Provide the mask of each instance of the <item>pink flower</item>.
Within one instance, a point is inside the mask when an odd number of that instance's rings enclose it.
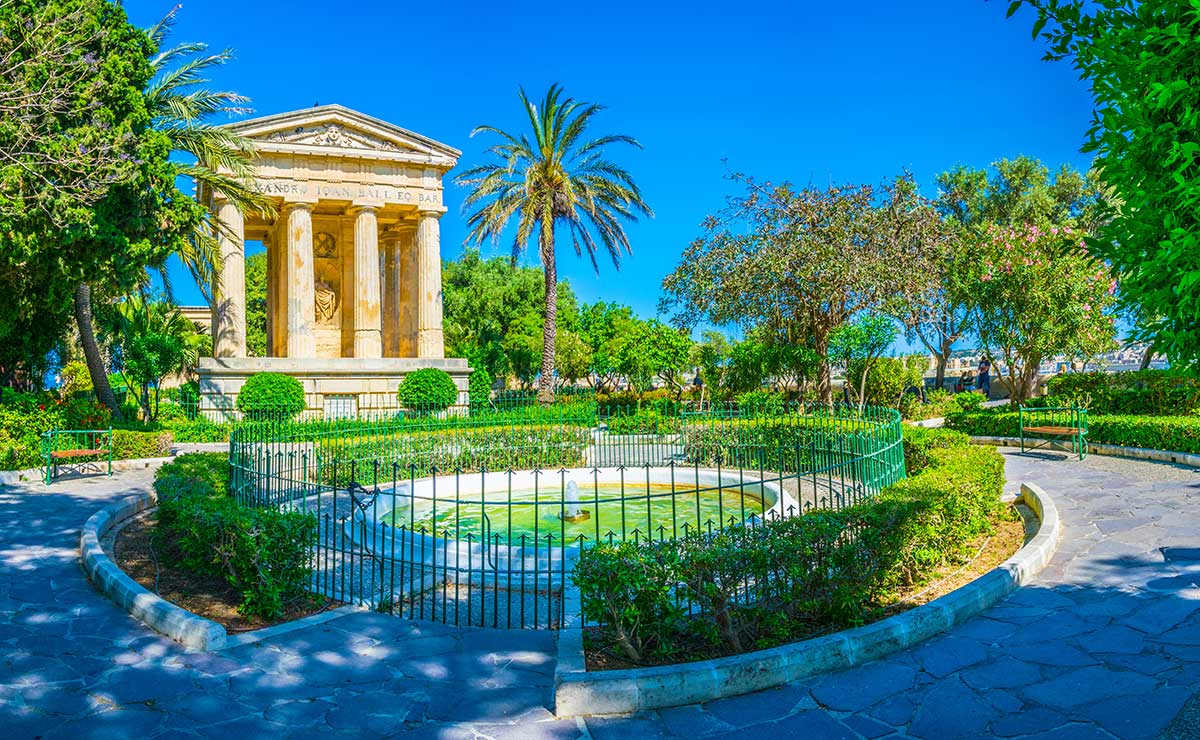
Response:
[[[992,275],[990,272],[985,274],[981,277],[981,281],[986,282],[991,281],[992,279]]]

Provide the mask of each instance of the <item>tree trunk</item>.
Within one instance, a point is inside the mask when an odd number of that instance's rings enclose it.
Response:
[[[553,233],[544,226],[540,235],[541,247],[541,256],[544,269],[545,299],[543,348],[540,378],[539,382],[538,399],[541,404],[551,404],[554,399],[554,382],[556,331],[557,299],[556,287],[557,283]]]
[[[947,341],[942,343],[940,350],[936,357],[936,389],[943,389],[946,371],[950,355],[952,351],[953,342]]]
[[[93,323],[90,286],[85,283],[80,283],[76,290],[74,300],[74,310],[82,348],[92,384],[99,402],[111,409],[113,421],[118,422],[122,421],[121,413],[108,379],[105,365],[96,341]]]
[[[820,402],[832,409],[833,404],[832,397],[832,385],[831,370],[828,355],[828,333],[814,335],[814,349],[821,359],[817,371],[817,389]]]
[[[1149,369],[1155,352],[1155,343],[1151,342],[1147,347],[1143,355],[1138,369],[1143,371]]]

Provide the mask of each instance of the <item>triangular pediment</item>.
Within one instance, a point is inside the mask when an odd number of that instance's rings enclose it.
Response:
[[[265,151],[285,151],[290,149],[309,154],[327,152],[332,155],[351,153],[357,156],[371,156],[376,153],[382,158],[411,157],[432,163],[453,166],[462,152],[444,144],[378,119],[338,105],[326,105],[237,122],[227,127],[252,140]]]

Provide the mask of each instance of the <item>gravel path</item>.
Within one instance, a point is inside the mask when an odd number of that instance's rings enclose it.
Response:
[[[555,720],[550,712],[554,638],[549,632],[462,630],[369,613],[357,613],[260,642],[212,654],[186,654],[174,643],[144,628],[93,590],[78,567],[77,530],[91,512],[131,490],[150,485],[147,471],[0,488],[0,736],[7,738],[301,737],[498,738],[787,738],[1156,737],[1200,686],[1200,470],[1095,456],[1082,463],[1061,455],[1021,456],[1006,452],[1008,479],[1038,482],[1057,499],[1065,527],[1060,552],[1034,585],[1022,589],[986,614],[914,649],[858,668],[743,697],[626,717]],[[1172,731],[1188,726],[1185,711]]]

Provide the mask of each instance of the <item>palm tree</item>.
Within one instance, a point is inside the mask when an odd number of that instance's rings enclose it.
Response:
[[[167,302],[150,300],[136,291],[116,306],[114,334],[119,338],[122,350],[122,374],[128,387],[132,390],[136,387],[138,401],[147,422],[154,422],[158,415],[160,386],[163,378],[170,375],[185,376],[197,362],[206,339],[187,318],[173,305]]]
[[[248,112],[248,99],[234,92],[207,90],[207,72],[233,58],[230,50],[208,55],[206,44],[186,42],[156,53],[149,61],[155,75],[144,93],[154,128],[167,136],[174,153],[185,156],[175,164],[178,174],[191,180],[197,189],[218,190],[243,212],[271,215],[274,207],[250,186],[254,151],[251,140],[208,122],[220,113],[230,116]],[[221,224],[208,214],[175,252],[202,290],[203,296],[211,303],[220,270],[220,254],[217,236]],[[98,400],[113,410],[115,418],[121,417],[94,334],[91,287],[83,282],[75,293],[75,312],[84,354]],[[162,48],[178,10],[178,6],[147,32],[156,50]],[[168,299],[173,294],[164,261],[149,267],[161,277]]]
[[[486,151],[496,159],[461,173],[455,181],[472,189],[463,204],[464,214],[478,208],[468,216],[469,240],[497,242],[511,219],[517,222],[511,257],[515,262],[536,235],[545,277],[545,302],[539,400],[545,404],[553,400],[556,329],[556,227],[565,227],[577,257],[586,252],[598,272],[597,249],[607,252],[618,269],[621,252],[632,251],[621,221],[636,221],[639,214],[653,216],[629,172],[605,157],[604,148],[612,144],[627,144],[640,148],[638,141],[626,135],[610,135],[586,140],[587,125],[604,107],[564,97],[562,88],[554,83],[538,106],[532,103],[521,88],[519,96],[532,128],[532,142],[526,134],[515,136],[493,126],[479,126],[470,134],[491,133],[503,139]]]

